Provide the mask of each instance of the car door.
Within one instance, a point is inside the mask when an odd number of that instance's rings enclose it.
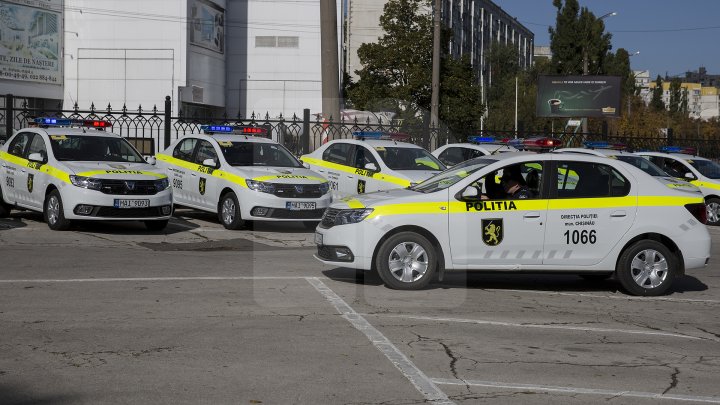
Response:
[[[603,260],[615,245],[631,227],[637,211],[637,197],[631,194],[631,182],[618,170],[609,165],[591,162],[571,161],[558,160],[554,163],[557,179],[550,192],[545,239],[543,264],[552,265],[561,265],[569,263],[582,266],[596,264]]]
[[[198,206],[208,209],[216,210],[218,202],[216,198],[218,186],[218,178],[212,175],[213,171],[217,169],[219,163],[218,154],[214,146],[207,140],[199,140],[197,144],[193,161],[197,166],[197,170],[191,171],[190,176],[189,185],[186,190],[191,200]],[[216,166],[207,166],[202,163],[207,159],[215,160]]]
[[[4,195],[5,202],[12,203],[26,204],[27,194],[25,191],[26,186],[24,183],[27,179],[27,167],[24,159],[26,151],[33,136],[33,133],[27,132],[21,132],[14,137],[8,146],[8,153],[10,156],[2,161],[2,168],[5,181],[3,185]]]
[[[175,203],[182,204],[192,204],[190,197],[189,191],[191,187],[191,175],[193,164],[193,156],[198,139],[196,138],[186,138],[177,144],[171,153],[174,160],[168,162],[168,176],[173,188],[173,196]]]
[[[545,231],[548,200],[544,198],[546,188],[539,187],[540,192],[527,199],[514,199],[506,193],[499,181],[503,171],[508,170],[510,166],[520,166],[522,173],[536,172],[540,183],[544,182],[543,175],[547,162],[540,160],[535,160],[505,166],[501,170],[486,173],[468,186],[477,189],[480,197],[470,198],[462,198],[463,189],[455,196],[449,197],[461,203],[451,204],[450,227],[450,239],[453,263],[461,268],[475,268],[487,265],[500,266],[504,268],[526,265],[538,265],[542,263],[543,241]]]
[[[327,147],[322,156],[323,161],[332,164],[325,166],[314,166],[312,170],[316,170],[326,177],[330,184],[333,196],[333,198],[337,198],[357,194],[357,182],[352,174],[356,170],[353,166],[352,159],[353,144],[344,142],[335,142]]]
[[[46,188],[49,182],[49,174],[47,173],[48,151],[46,142],[42,135],[38,134],[34,134],[26,152],[26,159],[28,159],[27,170],[25,181],[25,189],[28,205],[37,209],[41,209],[44,203]],[[40,155],[41,161],[30,161],[31,155],[34,156]]]
[[[362,194],[387,189],[387,183],[379,180],[375,175],[380,172],[381,166],[376,158],[369,149],[362,145],[354,145],[351,154],[353,157],[353,166],[355,171],[352,175],[352,181],[356,184],[355,191],[356,194]],[[366,167],[371,164],[378,170],[371,170]]]

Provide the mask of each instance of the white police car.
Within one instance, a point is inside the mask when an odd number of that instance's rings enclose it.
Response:
[[[695,148],[688,148],[672,146],[661,147],[659,152],[635,152],[662,168],[672,176],[683,179],[698,187],[705,197],[707,208],[708,225],[720,226],[720,165],[711,160],[697,156]]]
[[[444,170],[445,166],[427,151],[420,147],[401,140],[408,140],[408,136],[379,132],[353,132],[353,139],[332,140],[310,154],[303,155],[300,159],[329,180],[334,197],[339,197],[395,188],[407,187],[414,183],[418,183]]]
[[[238,229],[244,226],[246,220],[273,221],[301,221],[308,227],[314,228],[331,202],[331,196],[327,180],[307,168],[283,146],[267,138],[267,132],[264,128],[248,126],[202,126],[206,134],[185,136],[172,143],[163,153],[156,156],[158,166],[167,172],[174,189],[174,200],[176,204],[210,212],[217,213],[220,221],[226,229]]]
[[[12,208],[19,208],[42,212],[49,227],[54,230],[67,230],[73,220],[104,220],[143,221],[149,230],[160,230],[165,228],[172,212],[172,193],[167,176],[145,161],[132,145],[120,136],[103,130],[112,127],[108,121],[52,118],[36,118],[34,124],[38,126],[19,130],[0,150],[1,173],[0,190],[0,216],[7,216]]]
[[[684,188],[696,192],[700,192],[700,189],[682,178],[672,176],[650,161],[650,160],[636,154],[628,152],[626,145],[619,143],[612,143],[601,141],[589,141],[584,143],[585,148],[565,148],[555,149],[554,152],[561,153],[573,153],[600,156],[618,160],[632,165],[640,169],[659,180],[668,187],[673,188]]]
[[[432,152],[435,157],[448,167],[451,167],[465,161],[479,157],[500,153],[515,152],[519,150],[508,144],[508,140],[500,140],[494,137],[476,136],[470,136],[467,143],[454,143],[441,146]]]
[[[544,153],[540,154],[499,154],[468,161],[412,187],[346,198],[331,205],[316,232],[317,258],[327,264],[366,270],[376,269],[387,286],[398,289],[419,289],[427,285],[436,273],[446,270],[486,270],[578,273],[588,277],[615,276],[629,293],[640,295],[658,295],[666,292],[675,278],[686,270],[705,266],[710,256],[710,236],[705,225],[705,206],[701,195],[679,189],[670,189],[633,166],[602,157]],[[497,171],[512,173],[535,170],[539,185],[530,198],[509,200],[512,182],[503,183],[503,190],[507,195],[500,194],[494,185]],[[571,172],[575,181],[567,181]]]

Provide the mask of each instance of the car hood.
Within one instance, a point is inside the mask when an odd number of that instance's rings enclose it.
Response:
[[[60,162],[73,174],[81,176],[97,178],[139,180],[151,178],[162,178],[166,177],[162,170],[155,166],[145,163],[102,162],[66,162]]]
[[[286,184],[314,184],[328,182],[325,178],[313,171],[304,167],[298,168],[272,167],[263,167],[235,166],[227,171],[245,179],[275,183]]]
[[[405,177],[414,183],[419,183],[439,173],[439,170],[396,170],[395,172]]]
[[[670,177],[657,177],[655,178],[666,186],[666,187],[677,190],[685,191],[698,194],[703,194],[699,187],[684,180],[676,178]]]
[[[423,194],[404,188],[387,190],[364,194],[356,195],[344,198],[332,203],[331,207],[339,209],[371,207],[378,205],[401,203],[405,199],[410,199],[417,200],[419,196],[423,196]]]

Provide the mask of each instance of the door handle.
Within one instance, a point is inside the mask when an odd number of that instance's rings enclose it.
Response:
[[[24,169],[21,169],[21,172],[24,173],[26,172],[26,169],[22,168]]]
[[[616,211],[612,213],[611,214],[611,218],[622,218],[627,216],[626,212],[624,211]]]
[[[524,218],[527,219],[536,219],[540,218],[540,213],[535,212],[531,212],[524,215]]]
[[[193,173],[190,174],[195,177],[196,175],[197,177],[197,174],[193,172]]]

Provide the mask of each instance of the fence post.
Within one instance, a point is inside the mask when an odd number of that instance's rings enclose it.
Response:
[[[302,151],[301,149],[301,154],[306,154],[310,152],[310,109],[303,109],[303,119],[302,134],[301,145]]]
[[[5,119],[6,123],[5,134],[5,140],[6,140],[13,135],[13,131],[14,111],[13,113],[14,98],[12,94],[6,94],[5,97],[6,104],[5,109]]]
[[[168,148],[171,142],[171,98],[169,95],[165,97],[164,122],[164,145],[163,149]]]
[[[673,127],[672,129],[671,127],[667,129],[667,141],[666,146],[670,146],[674,145],[674,138]]]

